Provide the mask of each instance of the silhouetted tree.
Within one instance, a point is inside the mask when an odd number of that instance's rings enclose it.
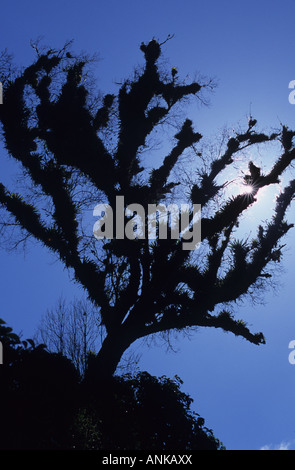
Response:
[[[80,300],[76,299],[68,305],[63,297],[59,298],[55,307],[46,311],[41,320],[36,333],[36,340],[45,344],[49,351],[59,353],[69,358],[83,377],[85,372],[87,363],[87,357],[90,352],[96,353],[103,340],[104,332],[100,324],[100,318],[99,314],[92,304],[84,299]]]
[[[180,110],[188,97],[200,97],[203,90],[210,86],[210,82],[182,82],[175,67],[165,72],[159,63],[162,45],[153,40],[140,46],[145,61],[143,68],[122,83],[117,94],[107,94],[101,98],[94,94],[87,58],[74,56],[69,50],[37,52],[36,62],[17,73],[1,73],[4,103],[0,108],[3,141],[8,154],[22,165],[25,178],[22,182],[22,192],[10,191],[1,183],[0,188],[0,202],[12,217],[10,222],[16,224],[56,254],[87,292],[92,302],[100,308],[100,315],[107,334],[94,364],[98,376],[113,374],[124,352],[136,340],[159,332],[184,329],[197,326],[220,328],[240,336],[257,345],[264,342],[263,333],[252,333],[244,322],[236,319],[227,306],[257,287],[263,287],[269,278],[271,265],[280,261],[282,252],[282,238],[292,225],[285,221],[285,213],[295,193],[295,180],[289,182],[277,198],[273,217],[264,225],[259,225],[256,236],[240,241],[236,234],[240,218],[256,201],[256,196],[262,188],[278,184],[282,175],[295,159],[294,132],[285,127],[269,135],[256,130],[256,121],[250,117],[246,130],[233,133],[225,143],[223,152],[207,162],[198,147],[202,136],[194,130],[191,119],[185,119],[181,126],[179,119],[171,124],[178,127],[171,150],[150,169],[149,153],[153,143],[152,137],[160,135],[175,109]],[[124,196],[124,209],[132,203],[140,204],[147,214],[148,205],[167,201],[180,182],[170,177],[182,157],[190,150],[195,156],[194,182],[188,189],[191,228],[194,204],[201,204],[203,211],[201,240],[201,250],[183,250],[182,239],[143,239],[134,228],[135,240],[117,237],[96,241],[89,227],[88,209],[99,203],[107,203],[115,210],[117,196]],[[226,174],[240,153],[266,143],[280,144],[278,156],[266,172],[251,161],[242,182],[252,186],[251,193],[226,196],[228,178]],[[114,234],[118,227],[114,220]]]

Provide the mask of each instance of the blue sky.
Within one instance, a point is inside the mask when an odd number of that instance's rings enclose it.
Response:
[[[218,133],[225,126],[232,128],[243,123],[251,111],[264,130],[276,127],[282,122],[294,128],[295,106],[288,102],[288,83],[295,78],[294,49],[294,21],[295,5],[293,0],[269,1],[242,1],[154,0],[117,0],[99,1],[53,0],[47,3],[34,0],[11,0],[1,5],[1,49],[7,48],[14,55],[16,63],[27,66],[33,58],[30,41],[42,36],[44,42],[52,47],[61,48],[67,40],[74,39],[73,50],[99,54],[97,73],[98,86],[106,93],[116,90],[115,82],[132,74],[133,67],[142,62],[139,44],[154,38],[164,41],[170,33],[175,37],[165,45],[164,52],[171,65],[175,65],[183,76],[197,72],[217,79],[218,86],[211,98],[210,106],[190,108],[189,112],[194,121],[195,128],[207,137]],[[288,362],[288,343],[295,338],[295,230],[288,237],[288,250],[276,294],[267,291],[263,305],[246,304],[237,307],[236,314],[248,322],[254,331],[263,331],[267,341],[266,345],[257,347],[220,330],[198,330],[190,339],[181,337],[174,343],[177,353],[167,352],[162,343],[150,348],[144,347],[139,366],[154,374],[172,376],[177,373],[184,381],[183,390],[195,398],[194,406],[218,438],[230,449],[295,449],[295,429],[293,395],[295,383],[295,366]],[[73,286],[66,271],[49,253],[33,245],[25,252],[12,253],[0,252],[0,316],[18,332],[22,331],[25,337],[32,336],[41,316],[47,308],[53,307],[61,293],[68,299],[83,294],[79,286]],[[1,150],[1,179],[6,180],[14,171],[14,167]],[[289,221],[294,221],[294,205],[289,215]],[[135,348],[143,347],[138,343]]]

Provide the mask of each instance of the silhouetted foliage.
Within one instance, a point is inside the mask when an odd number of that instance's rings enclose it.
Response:
[[[164,376],[157,378],[146,372],[141,372],[134,375],[115,376],[108,381],[103,381],[86,393],[86,397],[79,414],[77,424],[78,429],[73,431],[75,448],[85,448],[117,450],[214,450],[224,449],[222,443],[214,437],[212,430],[206,428],[204,419],[190,409],[193,400],[186,394],[180,391],[181,381],[177,376],[172,380]]]
[[[257,130],[256,120],[251,117],[245,130],[233,133],[224,144],[222,152],[207,160],[200,145],[202,135],[194,130],[190,119],[172,121],[178,128],[173,138],[172,149],[151,169],[148,160],[152,137],[169,123],[169,117],[190,97],[200,97],[203,90],[211,86],[210,82],[183,82],[175,67],[165,72],[159,64],[162,45],[154,40],[140,46],[144,59],[144,67],[122,83],[117,94],[107,94],[100,99],[95,97],[89,75],[89,59],[76,56],[65,48],[60,51],[37,52],[36,62],[16,74],[1,72],[4,104],[0,108],[3,141],[9,155],[23,166],[25,178],[22,183],[23,193],[10,191],[0,183],[0,203],[12,217],[12,221],[55,253],[87,292],[91,301],[100,309],[101,319],[107,333],[92,370],[98,376],[113,374],[123,354],[134,341],[152,334],[195,327],[213,327],[229,331],[257,345],[266,342],[262,333],[252,333],[244,322],[236,319],[229,307],[249,292],[265,286],[271,276],[270,267],[281,259],[283,245],[281,240],[292,226],[284,218],[295,191],[295,180],[288,183],[277,198],[273,216],[270,221],[258,227],[257,234],[239,243],[235,237],[241,216],[254,204],[261,189],[276,184],[295,159],[294,132],[285,127],[268,135]],[[182,239],[130,240],[117,238],[95,241],[85,211],[100,203],[107,203],[115,209],[117,196],[124,196],[124,208],[133,203],[140,204],[147,211],[148,204],[164,203],[179,186],[181,175],[172,176],[182,156],[189,151],[196,159],[191,170],[192,184],[188,188],[191,218],[193,204],[202,204],[202,249],[199,254],[192,250],[183,250]],[[227,196],[228,179],[225,172],[231,169],[240,153],[270,143],[279,144],[279,155],[266,172],[250,161],[242,182],[252,185],[252,193]]]
[[[95,385],[81,380],[72,363],[61,354],[49,353],[42,344],[37,346],[30,340],[22,341],[1,319],[0,328],[0,338],[4,351],[4,360],[0,368],[0,406],[1,410],[0,449],[25,449],[112,450],[122,450],[127,449],[138,450],[203,449],[216,450],[223,449],[222,445],[204,425],[204,420],[190,410],[192,399],[180,390],[181,381],[177,377],[174,381],[164,377],[158,379],[144,372],[132,377],[131,375],[111,378]]]
[[[71,436],[69,432],[76,406],[77,389],[79,381],[79,376],[71,362],[60,354],[49,353],[43,345],[36,346],[32,340],[21,340],[14,332],[1,321],[0,330],[0,340],[3,345],[3,363],[0,367],[0,404],[1,412],[0,449],[51,449],[67,447]]]

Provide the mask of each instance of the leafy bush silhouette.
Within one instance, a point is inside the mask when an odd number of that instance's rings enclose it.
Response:
[[[68,433],[75,407],[75,399],[79,377],[74,367],[69,360],[58,354],[49,353],[43,345],[36,346],[32,340],[23,341],[1,320],[0,329],[0,340],[3,345],[3,364],[0,368],[1,393],[1,414],[0,449],[26,449],[30,448],[41,449],[61,448],[68,445],[69,434]]]
[[[180,450],[205,449],[214,450],[223,449],[222,445],[204,425],[204,419],[191,410],[192,399],[180,390],[182,382],[180,378],[154,377],[145,371],[134,375],[115,376],[107,380],[91,382],[82,379],[70,360],[60,354],[48,352],[45,345],[35,345],[32,340],[22,340],[0,319],[0,340],[3,346],[3,363],[0,367],[1,401],[0,449],[49,449],[122,450],[126,449],[139,450]]]
[[[91,440],[93,448],[97,448],[121,450],[208,450],[220,450],[225,448],[221,442],[215,438],[212,431],[204,426],[205,420],[190,409],[193,399],[179,389],[183,382],[176,375],[173,380],[164,376],[158,378],[151,375],[147,371],[138,373],[134,376],[127,374],[121,377],[115,376],[107,382],[96,383],[97,388],[92,400],[89,401],[90,393],[86,393],[87,401],[83,410],[84,425],[88,419],[90,434],[89,444]],[[95,421],[99,424],[94,431],[92,426]],[[81,433],[79,437],[85,445],[85,439]],[[75,445],[79,447],[79,441]]]

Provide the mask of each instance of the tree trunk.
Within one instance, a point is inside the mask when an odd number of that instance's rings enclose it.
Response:
[[[93,380],[98,381],[111,378],[114,374],[123,354],[133,342],[136,338],[132,337],[121,330],[117,332],[110,334],[106,337],[98,354],[93,358],[92,358],[88,365],[87,377]]]

